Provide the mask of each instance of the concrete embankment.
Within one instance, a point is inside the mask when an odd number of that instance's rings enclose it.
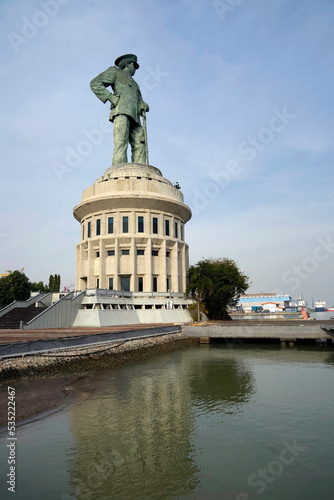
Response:
[[[333,325],[334,321],[321,321],[321,322],[309,320],[269,321],[263,321],[259,322],[243,320],[241,321],[229,321],[197,323],[185,326],[184,333],[194,339],[210,339],[225,339],[262,340],[275,340],[283,342],[292,342],[310,340],[322,339],[331,341],[333,337],[320,328],[324,325]]]
[[[83,373],[98,369],[118,366],[124,363],[144,359],[162,353],[191,345],[190,339],[182,333],[175,333],[166,335],[137,339],[123,339],[119,341],[108,342],[101,345],[86,346],[67,349],[66,350],[45,352],[38,355],[33,355],[4,359],[0,362],[0,381],[13,380],[23,377],[34,377],[37,375],[69,375],[77,373]]]

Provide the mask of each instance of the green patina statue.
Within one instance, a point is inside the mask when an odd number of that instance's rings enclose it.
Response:
[[[111,104],[109,120],[113,122],[114,147],[112,165],[123,163],[127,163],[127,149],[130,142],[131,147],[131,161],[137,163],[147,163],[148,161],[146,129],[141,126],[140,116],[145,117],[145,113],[149,111],[149,106],[143,100],[139,86],[136,81],[132,78],[139,66],[137,58],[134,54],[126,54],[115,59],[115,65],[100,74],[90,82],[90,86],[95,95],[104,103],[108,100]],[[106,89],[111,86],[113,94]]]

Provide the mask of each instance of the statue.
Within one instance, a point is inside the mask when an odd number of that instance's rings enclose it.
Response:
[[[90,82],[90,87],[95,94],[104,104],[107,100],[111,103],[109,120],[113,123],[114,147],[112,165],[123,163],[127,163],[127,149],[130,142],[131,147],[131,161],[137,163],[148,163],[148,155],[146,131],[141,125],[140,116],[146,119],[145,113],[149,111],[149,106],[143,101],[139,86],[136,81],[132,78],[139,66],[136,55],[132,54],[126,54],[115,59],[115,65],[100,74]],[[110,86],[112,87],[113,94],[106,89]]]

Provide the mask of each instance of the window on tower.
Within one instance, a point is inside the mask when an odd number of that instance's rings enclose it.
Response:
[[[143,233],[144,231],[144,217],[142,216],[138,216],[138,231],[139,233]]]
[[[108,234],[112,234],[113,232],[113,223],[114,221],[113,217],[109,217],[108,220]]]
[[[153,234],[158,234],[158,219],[157,217],[153,217],[153,231],[152,229]]]
[[[128,233],[129,231],[129,225],[128,227],[129,221],[129,217],[127,216],[123,216],[122,222],[123,224],[122,223],[123,229],[123,233]]]

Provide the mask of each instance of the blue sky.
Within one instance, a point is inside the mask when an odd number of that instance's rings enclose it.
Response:
[[[103,128],[109,111],[89,89],[89,80],[111,65],[120,54],[137,53],[140,67],[135,76],[149,105],[148,128],[150,163],[160,169],[166,178],[180,183],[186,202],[193,209],[193,218],[186,226],[186,239],[190,248],[190,262],[195,263],[203,257],[226,257],[234,259],[252,281],[251,291],[281,291],[297,297],[302,293],[307,300],[326,299],[329,306],[334,304],[334,213],[333,132],[334,4],[332,0],[220,0],[125,0],[118,2],[103,0],[0,0],[1,50],[0,76],[2,107],[0,140],[2,153],[0,255],[1,271],[24,268],[31,281],[47,281],[50,274],[61,273],[63,287],[75,282],[75,247],[80,237],[79,225],[72,216],[73,207],[80,202],[82,192],[110,167],[112,152],[112,126],[85,149],[82,144]]]

